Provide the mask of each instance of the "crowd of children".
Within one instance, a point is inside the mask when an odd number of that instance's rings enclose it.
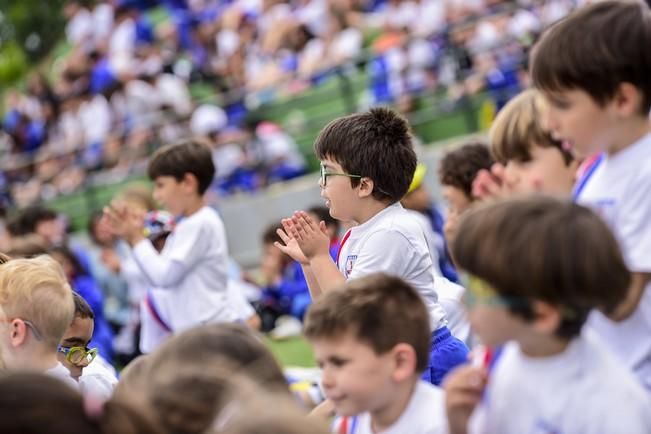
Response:
[[[166,146],[151,156],[148,169],[156,200],[169,214],[136,206],[123,196],[109,204],[97,221],[97,243],[112,250],[121,239],[144,289],[137,301],[142,354],[117,374],[110,364],[111,350],[102,347],[103,305],[94,303],[93,290],[79,282],[88,268],[79,253],[57,246],[58,232],[38,218],[38,231],[53,243],[46,251],[23,246],[0,260],[0,432],[105,433],[279,433],[394,434],[651,433],[651,202],[647,198],[651,183],[651,9],[637,0],[604,0],[582,7],[546,30],[530,56],[532,87],[506,103],[492,124],[487,145],[472,142],[444,154],[438,173],[450,211],[444,219],[423,185],[424,166],[418,165],[407,122],[389,109],[379,108],[333,120],[322,130],[314,146],[321,165],[319,184],[326,206],[297,212],[264,230],[261,274],[264,290],[253,311],[229,269],[226,230],[217,212],[205,204],[204,195],[216,172],[208,145],[192,140]],[[255,329],[281,329],[287,316],[302,322],[303,335],[311,345],[320,371],[314,393],[297,393]],[[339,240],[339,223],[348,229]]]

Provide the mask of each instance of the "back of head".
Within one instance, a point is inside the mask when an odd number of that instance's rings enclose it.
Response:
[[[561,153],[566,164],[570,163],[574,158],[571,152],[563,147],[562,141],[554,139],[542,124],[544,106],[545,102],[541,94],[532,88],[522,92],[507,103],[498,114],[493,123],[490,130],[490,139],[491,151],[496,160],[505,165],[508,161],[527,162],[532,159],[531,150],[534,145],[545,148],[556,148]]]
[[[267,394],[259,394],[236,409],[235,414],[230,417],[217,432],[224,434],[326,434],[330,432],[323,422],[314,418],[308,418],[297,409],[294,401],[275,397]]]
[[[149,162],[148,171],[149,178],[153,180],[162,176],[169,176],[174,178],[179,182],[183,179],[186,174],[192,174],[197,180],[198,188],[197,195],[203,195],[211,184],[216,173],[210,148],[206,144],[193,140],[189,140],[165,146],[156,151]]]
[[[375,108],[367,112],[355,114],[336,119],[328,124],[320,133],[314,145],[316,156],[322,160],[327,158],[340,164],[346,173],[370,178],[374,182],[373,197],[378,201],[398,202],[407,192],[416,167],[417,161],[406,120],[391,110],[384,108]],[[352,187],[359,185],[360,178],[351,178]]]
[[[140,355],[129,363],[120,373],[120,379],[113,392],[114,398],[123,402],[133,402],[147,404],[147,399],[145,391],[148,384],[148,373],[151,357],[150,355]]]
[[[239,377],[279,396],[289,396],[288,386],[279,366],[271,354],[257,337],[245,327],[234,324],[216,324],[194,328],[171,338],[149,357],[147,369],[146,399],[166,428],[173,432],[199,433],[206,429],[214,418],[217,411],[226,403],[225,398],[232,389],[230,380]]]
[[[257,335],[245,326],[237,324],[213,324],[193,328],[171,338],[152,355],[152,363],[156,365],[181,363],[185,365],[194,364],[200,367],[206,367],[215,357],[231,360],[239,373],[247,375],[260,384],[274,391],[288,392],[287,384],[281,369],[274,357]],[[187,360],[187,354],[192,354],[191,360]]]
[[[485,281],[504,297],[527,301],[542,301],[560,308],[565,316],[557,333],[561,337],[570,338],[578,334],[591,309],[598,308],[607,313],[612,312],[625,297],[630,280],[630,276],[615,238],[604,222],[590,210],[574,203],[541,196],[534,196],[491,203],[470,211],[461,222],[458,234],[452,246],[452,252],[460,268]],[[528,303],[510,307],[511,311],[532,320],[532,311]]]
[[[127,434],[135,433],[152,434],[159,432],[140,414],[139,409],[111,400],[104,404],[84,399],[79,393],[56,379],[47,375],[31,373],[11,373],[0,378],[0,432],[7,433],[39,434],[45,432],[55,434],[110,434],[114,433]]]
[[[550,28],[544,35],[532,52],[531,72],[534,86],[545,91],[556,91],[576,89],[584,90],[598,103],[602,105],[612,100],[622,83],[629,83],[637,87],[642,94],[643,98],[640,114],[646,117],[651,109],[651,44],[651,12],[644,2],[637,0],[603,0],[580,8]]]
[[[360,341],[368,345],[378,354],[384,354],[400,343],[407,343],[414,348],[417,360],[416,368],[419,373],[426,368],[429,359],[430,339],[430,325],[428,312],[419,294],[408,284],[399,278],[380,273],[376,273],[347,282],[341,290],[331,291],[316,300],[309,310],[305,320],[304,333],[309,340],[328,339],[336,339],[345,333],[351,333]]]
[[[439,169],[439,178],[442,185],[446,185],[458,188],[465,193],[468,198],[472,198],[472,184],[478,172],[483,169],[490,170],[493,162],[489,149],[485,144],[478,142],[471,142],[446,153],[442,158]]]
[[[18,318],[31,321],[43,337],[44,343],[55,349],[72,321],[74,312],[74,304],[71,289],[59,264],[48,256],[41,256],[29,259],[14,259],[0,266],[0,304],[7,318]]]

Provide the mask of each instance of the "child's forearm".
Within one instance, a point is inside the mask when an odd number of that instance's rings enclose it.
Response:
[[[311,268],[310,264],[301,264],[304,276],[307,283],[308,287],[312,300],[314,300],[319,297],[322,293],[322,291]]]
[[[134,246],[132,250],[133,256],[138,266],[150,283],[157,287],[163,288],[177,285],[183,278],[187,271],[185,266],[180,262],[171,260],[159,254],[148,240]]]
[[[344,284],[346,280],[345,276],[341,273],[329,254],[325,255],[320,255],[316,256],[310,260],[310,264],[311,270],[319,287],[322,292],[327,292],[337,288]]]

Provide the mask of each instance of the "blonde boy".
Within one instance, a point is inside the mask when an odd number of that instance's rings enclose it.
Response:
[[[47,373],[61,379],[72,386],[77,387],[68,370],[57,360],[57,347],[73,318],[74,304],[71,289],[59,264],[49,257],[41,256],[30,259],[16,259],[0,265],[0,350],[5,368],[12,370],[28,370]]]

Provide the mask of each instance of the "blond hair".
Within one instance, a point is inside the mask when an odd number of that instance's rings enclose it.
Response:
[[[545,148],[557,148],[562,155],[567,165],[573,160],[573,156],[568,150],[564,149],[561,141],[555,140],[542,122],[544,111],[546,110],[544,98],[536,89],[529,89],[522,92],[508,102],[502,109],[494,120],[489,133],[491,152],[496,160],[504,164],[510,160],[525,162],[532,160],[531,150],[534,145]]]
[[[39,256],[31,259],[14,259],[0,265],[0,304],[7,318],[19,318],[31,321],[41,334],[45,343],[56,348],[73,319],[74,311],[74,303],[71,289],[59,264],[53,259],[48,256]]]

